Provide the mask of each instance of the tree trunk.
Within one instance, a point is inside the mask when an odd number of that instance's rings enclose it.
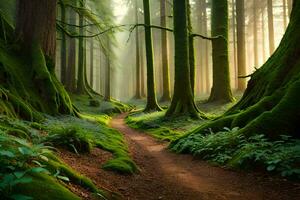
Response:
[[[238,52],[237,56],[238,72],[238,76],[246,76],[246,58],[245,29],[245,11],[244,0],[237,0],[236,3],[236,10],[237,14],[236,18],[237,22],[237,52]],[[238,90],[240,91],[244,91],[246,87],[246,79],[242,78],[238,78]]]
[[[272,0],[268,0],[267,2],[268,16],[268,22],[269,38],[269,47],[270,55],[272,55],[275,49],[275,45],[274,32],[274,28],[273,11],[273,4]]]
[[[77,86],[76,93],[82,95],[89,95],[91,98],[92,96],[90,92],[92,90],[90,89],[87,81],[86,66],[86,52],[85,48],[86,46],[86,42],[84,38],[80,36],[78,46],[79,44],[78,51],[78,61],[77,80]],[[83,15],[80,14],[79,17],[79,26],[81,27],[79,32],[81,36],[85,34],[84,22],[84,18]],[[83,8],[84,8],[85,4],[85,0],[81,0],[83,1],[80,1],[80,7]]]
[[[90,39],[90,87],[93,88],[94,84],[94,39],[92,39],[94,38]]]
[[[236,42],[237,44],[236,39],[236,12],[235,5],[236,1],[234,0],[232,0],[232,24],[231,28],[232,26],[233,43],[233,63],[234,67],[233,65],[235,80],[235,86],[239,85],[238,84],[238,80],[237,65],[237,54],[236,45],[237,47]]]
[[[169,64],[169,60],[168,56],[169,56],[168,44],[167,31],[163,30],[161,32],[161,43],[162,47],[161,51],[162,55],[162,59],[163,79],[163,92],[162,96],[161,101],[169,101],[171,100],[170,93],[170,81]],[[167,26],[166,19],[167,19],[166,12],[166,0],[161,0],[160,6],[161,14],[161,27],[165,27]]]
[[[106,79],[105,88],[104,100],[107,101],[111,101],[111,60],[110,56],[111,46],[110,41],[107,37],[107,51],[108,51],[106,55],[106,74],[105,81]]]
[[[61,37],[62,37],[61,40],[61,81],[65,86],[67,81],[66,82],[67,76],[66,78],[67,62],[67,51],[66,36],[64,32],[62,30]],[[61,20],[64,24],[66,21],[66,9],[64,3],[61,3]],[[64,26],[66,25],[62,24],[63,27],[66,27]]]
[[[174,117],[183,115],[187,115],[193,117],[199,117],[198,109],[195,104],[191,86],[190,70],[189,57],[189,42],[188,19],[188,0],[177,1],[179,0],[173,0],[174,33],[175,45],[175,76],[174,93],[170,107],[166,113],[166,117]]]
[[[300,1],[295,1],[291,16],[291,21],[283,38],[278,48],[266,63],[253,74],[246,90],[241,100],[236,105],[226,112],[224,116],[212,122],[206,124],[195,130],[190,134],[203,134],[208,129],[216,133],[226,127],[230,128],[237,127],[241,129],[235,134],[248,137],[254,134],[265,134],[268,138],[277,140],[283,135],[290,135],[296,138],[300,138],[300,129],[299,125],[300,111],[300,97],[299,93],[300,87],[300,36],[300,31],[299,27],[300,21]],[[173,144],[180,143],[180,139]]]
[[[135,87],[136,85],[135,92],[136,92],[135,97],[137,99],[141,99],[141,71],[140,56],[140,52],[139,29],[140,28],[136,27],[136,82]],[[135,3],[135,19],[137,25],[139,23],[138,8],[138,1],[136,0]]]
[[[145,38],[146,50],[147,70],[147,103],[146,107],[144,111],[152,111],[161,110],[157,102],[156,96],[155,85],[153,56],[152,36],[152,32],[150,27],[151,23],[150,6],[149,0],[143,0],[144,12],[145,30]]]
[[[67,72],[68,70],[67,77],[67,87],[66,87],[69,92],[74,93],[76,92],[76,81],[75,77],[76,65],[76,39],[72,38],[69,38],[69,42],[68,57],[68,65]],[[70,13],[70,24],[77,24],[76,15],[75,11],[71,10]],[[76,28],[73,27],[71,31],[74,31],[75,33]]]
[[[187,16],[188,20],[188,31],[189,37],[188,35],[189,43],[188,45],[189,49],[189,53],[188,51],[189,59],[189,65],[190,77],[190,81],[193,97],[194,99],[195,93],[195,72],[196,74],[195,67],[195,56],[194,41],[194,37],[190,34],[194,32],[193,31],[191,19],[191,8],[189,3],[188,6]]]
[[[230,81],[229,63],[228,46],[228,4],[227,0],[212,0],[212,20],[211,29],[213,37],[219,37],[216,39],[212,40],[213,52],[213,85],[209,99],[209,102],[213,102],[217,101],[224,102],[231,102],[235,99],[232,96]]]
[[[253,44],[254,60],[254,67],[257,68],[259,64],[258,53],[258,37],[257,20],[258,16],[257,11],[257,0],[254,0],[253,3]]]
[[[0,84],[14,90],[11,90],[8,95],[9,99],[15,107],[20,116],[29,119],[36,119],[37,115],[35,111],[39,111],[45,113],[55,115],[61,113],[67,114],[72,112],[73,108],[69,97],[63,87],[57,79],[54,72],[55,64],[56,40],[56,1],[38,0],[20,0],[18,5],[17,14],[17,22],[15,34],[22,45],[22,54],[26,56],[26,60],[19,69],[19,73],[27,76],[23,77],[24,78],[15,77],[17,74],[8,69],[6,76],[19,81],[11,83],[5,81]],[[4,70],[9,67],[3,62]],[[25,59],[23,58],[16,58],[16,60]],[[28,67],[24,67],[23,65],[28,65]],[[12,89],[14,88],[19,88],[16,90]]]
[[[283,11],[283,22],[284,30],[287,26],[287,0],[282,0],[282,1],[283,6],[282,4]]]

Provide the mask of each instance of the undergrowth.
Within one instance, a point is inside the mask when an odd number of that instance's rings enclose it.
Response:
[[[102,114],[113,115],[119,113],[127,112],[133,109],[133,107],[113,99],[110,102],[104,101],[103,97],[102,97],[98,95],[94,95],[93,98],[88,97],[90,96],[84,95],[76,95],[72,94],[71,97],[74,104],[79,110],[82,113],[92,115],[90,114],[99,115],[104,115]]]
[[[178,153],[190,153],[205,160],[207,160],[220,165],[225,165],[232,168],[237,168],[245,170],[260,170],[267,171],[274,174],[279,174],[282,176],[296,179],[300,179],[300,140],[293,139],[288,136],[282,136],[281,140],[273,141],[268,140],[264,135],[258,134],[248,138],[238,134],[238,128],[229,129],[225,127],[223,131],[216,133],[208,130],[208,134],[204,135],[198,134],[192,134],[179,140],[180,141],[170,145],[170,148]]]
[[[165,111],[160,112],[156,112],[148,113],[138,112],[130,114],[126,119],[126,123],[132,128],[144,131],[148,133],[156,138],[160,140],[168,141],[172,141],[177,139],[186,133],[186,131],[196,128],[199,124],[203,122],[203,121],[189,118],[185,117],[179,117],[175,119],[169,120],[164,119]]]
[[[52,153],[53,147],[46,145],[41,141],[43,136],[40,130],[30,127],[31,122],[8,118],[2,115],[0,118],[0,190],[1,198],[8,199],[61,199],[65,200],[80,199],[80,198],[68,190],[65,183],[71,183],[79,185],[98,195],[100,199],[104,199],[107,194],[105,191],[100,190],[87,178],[77,173],[69,167]]]
[[[130,157],[127,145],[124,140],[124,136],[117,131],[108,127],[107,125],[98,123],[97,121],[93,122],[90,121],[69,116],[63,116],[56,118],[50,117],[42,124],[40,128],[50,134],[43,140],[46,141],[51,142],[55,145],[67,147],[68,148],[76,153],[85,152],[90,152],[92,147],[97,147],[110,152],[113,154],[113,158],[106,163],[102,166],[104,169],[111,170],[122,173],[127,173],[131,174],[137,171],[137,167]],[[105,118],[107,116],[102,116]]]

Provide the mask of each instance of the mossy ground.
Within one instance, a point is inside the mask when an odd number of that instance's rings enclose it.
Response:
[[[177,139],[184,135],[188,132],[198,127],[209,120],[195,119],[185,116],[172,119],[167,119],[164,117],[166,111],[147,113],[142,112],[141,109],[143,102],[142,100],[133,100],[129,103],[135,104],[138,111],[131,114],[127,117],[126,121],[129,126],[136,129],[144,131],[161,140],[172,141]],[[211,119],[215,118],[224,113],[227,109],[233,105],[233,103],[224,104],[216,103],[206,103],[207,96],[200,96],[196,102],[201,111],[205,111]],[[167,108],[168,104],[164,102],[163,107]],[[237,94],[237,99],[241,95]]]
[[[23,162],[21,161],[26,159],[29,162],[32,160],[38,161],[36,162],[28,163],[18,170],[26,170],[27,168],[38,167],[40,166],[49,171],[47,173],[43,172],[39,173],[29,173],[28,176],[33,180],[25,183],[20,183],[13,187],[11,192],[14,194],[20,194],[31,197],[35,199],[62,199],[66,200],[71,199],[80,199],[77,195],[68,190],[66,184],[71,183],[82,187],[88,190],[92,193],[100,193],[101,198],[110,195],[110,194],[104,190],[97,188],[90,179],[78,173],[72,169],[60,159],[54,155],[54,152],[44,150],[50,148],[42,144],[45,136],[40,132],[43,125],[26,121],[16,119],[12,119],[5,116],[0,116],[0,134],[2,138],[0,142],[0,149],[3,153],[7,151],[12,152],[18,157],[12,156],[5,159],[1,159],[1,164],[3,169],[6,165],[12,170],[16,170],[10,167],[13,165],[8,163]],[[14,161],[10,159],[17,159]],[[22,151],[19,149],[25,149]],[[1,173],[5,173],[2,170]]]

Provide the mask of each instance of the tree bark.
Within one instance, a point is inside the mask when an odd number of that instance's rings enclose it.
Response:
[[[237,56],[238,72],[238,76],[246,76],[246,53],[245,34],[245,9],[244,0],[237,0],[236,3],[236,10],[237,14],[236,18],[237,22],[237,52],[238,52]],[[246,87],[246,79],[242,78],[238,78],[238,90],[240,91],[244,91]]]
[[[67,72],[68,70],[67,77],[67,87],[66,87],[69,92],[74,93],[76,92],[76,81],[75,77],[76,65],[76,39],[72,38],[69,38],[69,42],[68,57],[68,65]],[[70,13],[70,24],[77,24],[76,15],[75,11],[71,10]],[[75,29],[73,26],[71,31],[75,31]]]
[[[57,79],[54,72],[55,64],[56,40],[56,8],[57,4],[56,0],[51,1],[43,0],[20,0],[18,4],[17,13],[17,20],[15,34],[22,47],[22,53],[27,56],[28,66],[30,66],[27,71],[26,78],[22,80],[16,77],[18,81],[18,83],[10,88],[18,88],[18,91],[11,91],[10,95],[12,99],[17,100],[11,96],[15,95],[19,100],[17,109],[20,114],[26,118],[33,114],[33,111],[29,112],[28,111],[31,106],[34,110],[54,115],[61,113],[65,114],[73,112],[73,108],[69,97],[63,87]],[[25,104],[29,106],[25,109],[19,109]],[[21,103],[23,99],[25,102]],[[11,76],[15,76],[12,73]]]
[[[228,4],[227,0],[212,0],[212,20],[211,29],[213,37],[219,37],[216,39],[212,40],[213,52],[213,85],[210,96],[208,101],[211,102],[219,101],[222,102],[232,102],[234,99],[232,95],[230,80],[229,64],[228,45]]]
[[[169,63],[169,56],[168,43],[167,32],[166,30],[162,30],[161,33],[161,42],[162,50],[161,48],[162,58],[163,78],[163,95],[162,93],[161,101],[169,101],[171,100],[170,91],[170,82]],[[166,12],[166,0],[162,0],[160,1],[161,21],[161,27],[167,27],[167,23],[166,20],[167,19]]]
[[[94,40],[92,37],[90,40],[90,87],[93,88],[94,84]]]
[[[270,55],[272,55],[275,49],[275,45],[274,32],[274,27],[273,10],[273,4],[272,0],[268,0],[267,2],[268,16],[268,22],[269,38],[269,47]]]
[[[257,0],[254,0],[253,3],[253,44],[254,60],[254,67],[257,68],[259,64],[258,53],[258,34],[257,21],[258,17],[257,8]]]
[[[185,115],[192,117],[198,118],[199,116],[198,110],[195,104],[191,84],[190,72],[189,53],[189,42],[188,19],[188,0],[177,1],[179,0],[174,0],[173,3],[174,30],[175,48],[175,75],[174,92],[171,104],[167,112],[166,113],[166,117],[174,117],[178,116]],[[201,116],[204,117],[204,115]]]
[[[106,74],[105,81],[106,79],[105,88],[104,100],[107,101],[111,101],[111,63],[110,52],[108,52],[106,55]],[[111,40],[107,39],[107,47],[108,51],[112,50],[111,49],[111,46],[110,41]]]
[[[152,36],[152,32],[150,27],[151,23],[150,6],[149,0],[143,0],[144,12],[145,30],[145,38],[146,50],[147,70],[147,104],[145,110],[146,112],[151,111],[161,110],[157,102],[156,96],[155,85],[153,56]]]
[[[136,92],[135,97],[137,99],[141,99],[141,71],[140,54],[140,46],[139,29],[140,28],[136,27],[136,82],[135,87],[136,85],[135,92]],[[139,23],[138,2],[137,0],[135,2],[135,19],[137,25]]]
[[[62,30],[61,35],[61,69],[61,83],[62,81],[63,85],[66,85],[67,81],[66,79],[67,79],[66,75],[67,71],[67,51],[66,36],[64,32]],[[64,23],[66,23],[66,9],[64,3],[61,3],[61,21]],[[62,24],[63,27],[66,27],[64,26],[66,25]]]

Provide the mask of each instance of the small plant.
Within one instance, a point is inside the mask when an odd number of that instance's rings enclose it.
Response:
[[[21,194],[13,194],[13,187],[19,184],[29,184],[32,180],[31,175],[34,173],[50,173],[43,166],[40,161],[49,161],[45,155],[45,154],[49,153],[49,147],[45,146],[42,144],[33,145],[25,140],[17,138],[16,137],[7,135],[2,132],[0,134],[0,189],[1,197],[8,199],[17,199],[15,200],[24,199],[30,199],[32,198]]]
[[[43,141],[45,142],[49,142],[55,146],[66,147],[70,150],[74,151],[76,154],[83,153],[88,153],[91,151],[92,147],[91,141],[85,136],[81,134],[75,129],[62,129],[58,131],[60,132],[58,133],[52,134],[46,137]]]
[[[224,130],[215,134],[210,130],[208,130],[209,134],[205,135],[197,134],[193,134],[188,136],[175,145],[170,148],[180,153],[185,152],[191,153],[203,159],[211,161],[216,164],[225,165],[235,168],[249,169],[258,168],[273,173],[279,173],[281,176],[300,179],[300,140],[293,139],[288,136],[281,136],[281,139],[276,141],[270,141],[263,135],[257,135],[247,138],[244,136],[239,134],[239,128],[228,129],[230,128],[224,128]]]

